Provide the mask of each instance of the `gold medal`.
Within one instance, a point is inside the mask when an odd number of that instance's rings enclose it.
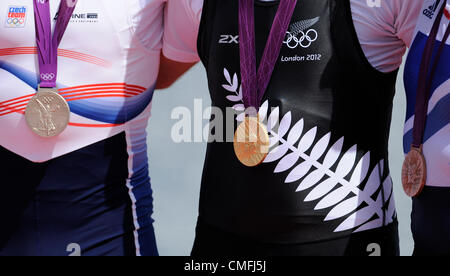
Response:
[[[407,155],[404,162],[402,170],[402,180],[403,188],[406,194],[410,197],[414,197],[419,196],[422,191],[426,183],[427,175],[427,171],[426,162],[425,158],[423,154],[422,147],[418,148],[412,147],[411,151]]]
[[[259,120],[258,117],[246,117],[242,123],[238,127],[235,133],[234,140],[234,147],[235,153],[240,162],[246,166],[251,167],[255,167],[262,163],[268,154],[269,148],[269,137],[267,129]]]
[[[70,116],[70,111],[68,103],[62,96],[58,94],[58,89],[54,88],[40,88],[36,94],[28,103],[25,113],[26,121],[30,129],[36,134],[42,137],[48,138],[56,136],[63,132],[66,128],[69,122]]]

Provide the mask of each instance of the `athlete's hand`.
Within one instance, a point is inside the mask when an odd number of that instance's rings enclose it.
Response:
[[[165,89],[169,88],[172,84],[186,72],[197,63],[182,63],[171,60],[167,58],[161,53],[161,60],[160,64],[158,77],[156,85],[156,89]]]

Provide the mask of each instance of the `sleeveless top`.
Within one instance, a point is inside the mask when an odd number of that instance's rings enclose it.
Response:
[[[374,69],[367,60],[359,43],[353,23],[349,1],[320,0],[299,0],[277,63],[258,115],[268,123],[272,147],[263,164],[255,168],[244,167],[236,158],[232,143],[220,141],[220,135],[234,137],[229,125],[242,120],[243,114],[230,118],[223,115],[225,123],[223,128],[216,123],[220,118],[217,114],[211,117],[211,130],[202,180],[200,207],[200,219],[223,230],[260,241],[279,243],[293,243],[319,241],[347,236],[353,233],[383,227],[393,222],[396,217],[392,185],[388,164],[388,141],[395,84],[397,72],[382,73]],[[207,0],[204,5],[199,37],[199,54],[206,69],[212,104],[225,112],[232,107],[238,113],[243,107],[240,89],[240,75],[238,25],[238,1]],[[279,2],[264,2],[255,0],[257,62],[259,63]]]

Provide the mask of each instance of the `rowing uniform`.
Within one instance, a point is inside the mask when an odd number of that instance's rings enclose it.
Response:
[[[399,255],[397,220],[388,160],[388,141],[397,72],[407,47],[410,43],[421,5],[416,1],[303,0],[298,1],[270,82],[259,110],[259,118],[266,123],[270,135],[271,149],[263,164],[252,168],[243,166],[234,155],[233,144],[221,142],[218,134],[229,137],[229,126],[243,120],[243,114],[238,112],[243,108],[240,78],[238,1],[208,0],[204,4],[199,36],[199,55],[206,68],[212,103],[224,111],[232,107],[238,114],[221,129],[216,123],[217,115],[212,120],[211,141],[208,145],[202,183],[197,235],[192,254],[196,256],[341,255]],[[255,1],[256,55],[259,63],[280,1]]]
[[[32,133],[25,122],[24,113],[26,105],[38,88],[35,29],[33,7],[33,0],[8,0],[0,2],[0,150],[1,168],[0,218],[3,224],[0,230],[0,255],[158,255],[152,223],[152,194],[147,161],[146,129],[158,72],[161,49],[168,58],[181,62],[194,62],[198,59],[196,52],[196,38],[201,7],[200,1],[136,0],[79,0],[58,50],[58,89],[69,104],[71,112],[69,125],[63,133],[53,138],[42,138]],[[50,0],[52,23],[54,27],[60,1]]]
[[[450,63],[450,39],[447,39],[435,73],[433,79],[429,104],[427,121],[424,136],[423,150],[427,164],[427,181],[423,192],[417,197],[413,199],[412,228],[415,242],[415,255],[450,255],[450,142]],[[406,154],[410,150],[413,138],[413,131],[417,85],[419,77],[419,71],[425,46],[433,24],[438,18],[438,14],[442,6],[447,5],[442,17],[435,45],[434,53],[436,54],[450,22],[450,1],[444,0],[425,0],[415,33],[415,37],[406,63],[404,79],[408,101],[404,140],[404,147]]]

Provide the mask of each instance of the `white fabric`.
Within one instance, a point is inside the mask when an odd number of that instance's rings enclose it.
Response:
[[[197,37],[199,24],[200,24],[203,1],[201,0],[189,0],[183,1],[173,0],[168,2],[165,14],[165,27],[163,52],[165,56],[171,59],[186,63],[198,61],[197,48]],[[179,20],[179,18],[183,18],[183,20]]]
[[[165,56],[173,60],[186,63],[195,62],[199,60],[197,53],[197,35],[200,22],[203,0],[135,0],[130,2],[133,24],[137,34],[147,48],[151,50],[156,49],[158,50],[162,48]]]
[[[1,0],[0,8],[0,145],[13,152],[35,162],[43,162],[71,152],[102,140],[124,131],[131,137],[139,137],[145,141],[145,131],[151,108],[149,103],[157,76],[161,49],[166,49],[170,58],[182,62],[193,62],[198,60],[195,48],[201,4],[200,0],[79,0],[73,16],[59,49],[58,84],[66,92],[73,92],[70,103],[72,111],[70,124],[64,132],[57,137],[48,139],[40,138],[30,131],[24,120],[23,110],[28,100],[35,93],[34,86],[28,83],[36,83],[37,66],[33,6],[33,0]],[[56,14],[60,0],[50,0],[52,17]],[[92,97],[88,99],[79,98]]]

